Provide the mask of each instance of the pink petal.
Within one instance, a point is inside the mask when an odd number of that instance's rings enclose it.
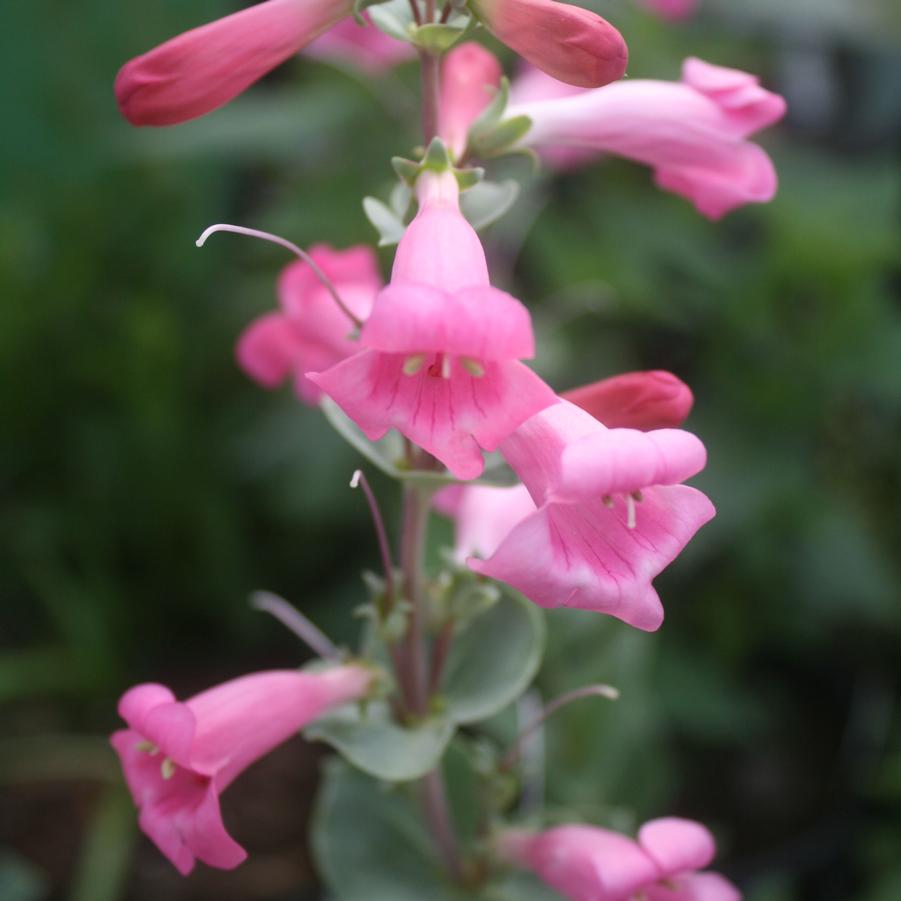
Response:
[[[441,460],[456,477],[465,480],[477,477],[485,467],[480,448],[491,451],[523,421],[554,400],[553,392],[523,364],[513,361],[485,362],[482,377],[473,376],[454,360],[449,379],[429,372],[433,367],[426,362],[416,375],[403,374],[406,356],[365,351],[323,372],[308,374],[359,426],[371,440],[378,440],[391,428],[395,428],[416,444]]]
[[[439,109],[439,133],[448,145],[455,157],[459,159],[466,147],[469,128],[489,103],[497,90],[503,73],[499,61],[490,51],[473,42],[467,42],[452,49],[444,58]]]
[[[686,419],[693,405],[693,396],[688,386],[674,375],[664,371],[649,371],[622,374],[564,392],[561,396],[589,413],[609,428],[630,428],[644,431],[678,426]]]
[[[489,277],[484,251],[478,236],[459,210],[459,188],[455,177],[451,171],[440,173],[426,171],[419,176],[416,187],[420,208],[399,242],[392,270],[392,284],[404,282],[431,286],[450,294],[469,287],[489,285]]]
[[[265,388],[275,388],[284,381],[293,370],[295,362],[302,353],[302,344],[295,325],[282,313],[271,313],[258,318],[247,327],[238,339],[235,350],[237,362],[245,373]]]
[[[247,858],[247,852],[227,833],[222,819],[218,794],[212,785],[208,785],[202,800],[193,811],[193,816],[186,819],[182,826],[182,832],[186,843],[197,858],[209,866],[227,870],[235,868]]]
[[[667,878],[706,867],[714,858],[716,851],[715,841],[709,830],[701,824],[691,820],[673,817],[650,820],[639,829],[638,840],[643,849],[653,858],[660,868],[662,878]]]
[[[461,563],[474,554],[484,558],[490,557],[515,526],[536,510],[535,504],[524,485],[510,487],[496,487],[480,485],[463,486],[459,503],[453,515],[456,521],[454,556]]]
[[[191,749],[196,727],[194,716],[184,704],[177,702],[169,689],[159,684],[149,683],[134,687],[124,694],[119,703],[119,713],[132,729],[158,748],[163,757],[168,757],[184,766],[189,764]]]
[[[451,295],[430,286],[402,282],[389,285],[379,294],[371,316],[364,325],[361,335],[361,345],[372,349],[397,354],[444,353],[472,358],[479,361],[531,358],[534,354],[534,341],[528,309],[512,296],[488,285],[462,289]]]
[[[573,607],[606,613],[644,631],[656,631],[663,619],[663,608],[650,582],[678,555],[697,530],[715,514],[705,495],[687,486],[676,485],[646,489],[642,503],[637,505],[635,528],[628,528],[624,501],[617,499],[612,510],[599,499],[576,504],[547,504],[517,525],[488,561],[468,560],[472,570],[511,585],[541,607]]]
[[[673,485],[686,480],[701,470],[706,462],[706,451],[701,441],[691,433],[676,429],[663,429],[646,432],[630,429],[609,429],[585,436],[568,445],[562,453],[560,477],[554,493],[556,497],[574,499],[633,492],[655,485]]]
[[[184,33],[127,63],[116,76],[115,91],[122,114],[134,125],[171,125],[201,116],[225,104],[341,19],[350,13],[352,0],[267,0],[254,6]]]
[[[578,6],[547,0],[474,0],[471,6],[497,38],[531,63],[561,81],[583,87],[597,87],[619,79],[625,74],[629,52],[620,33],[609,23],[596,14]]]
[[[676,879],[674,888],[658,883],[645,888],[646,901],[741,901],[742,895],[732,883],[717,873],[705,872],[689,874]]]

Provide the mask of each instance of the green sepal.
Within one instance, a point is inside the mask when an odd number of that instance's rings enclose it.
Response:
[[[432,172],[441,173],[453,168],[453,164],[450,155],[449,151],[445,143],[441,138],[436,136],[431,141],[426,151],[420,167],[420,172],[427,170]]]
[[[388,0],[371,6],[369,16],[373,24],[380,30],[391,37],[407,43],[411,42],[411,31],[414,26],[411,9],[407,0]]]
[[[476,134],[471,131],[468,148],[474,156],[481,158],[491,158],[510,153],[528,132],[533,122],[527,115],[518,115],[495,124],[493,127]]]
[[[470,136],[477,136],[492,129],[499,123],[508,104],[510,86],[508,77],[503,76],[496,92],[490,103],[483,110],[470,127]]]
[[[473,188],[483,180],[486,171],[480,167],[471,167],[466,169],[455,169],[454,172],[458,185],[460,191],[463,192]]]
[[[429,23],[413,27],[410,31],[410,41],[417,47],[432,53],[443,53],[455,44],[465,33],[468,26],[468,21],[462,24],[440,23]]]
[[[397,215],[393,209],[377,198],[369,196],[363,198],[362,202],[364,213],[379,235],[378,247],[392,246],[398,243],[403,235],[406,227],[402,219]]]
[[[385,2],[385,0],[354,0],[352,10],[352,14],[357,24],[366,27],[370,24],[363,18],[362,13],[367,8],[380,3]]]
[[[421,163],[398,156],[391,159],[391,164],[399,178],[409,186],[413,186],[421,171]]]

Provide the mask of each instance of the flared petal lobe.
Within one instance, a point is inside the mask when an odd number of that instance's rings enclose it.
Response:
[[[409,374],[404,370],[409,358],[404,355],[365,351],[323,372],[307,376],[337,402],[371,440],[379,440],[392,427],[443,462],[455,477],[465,480],[479,477],[484,467],[481,449],[491,451],[534,411],[554,402],[553,392],[525,365],[514,360],[486,361],[480,366],[481,374],[473,375],[460,359],[449,359],[447,363],[425,361],[417,373]]]
[[[229,836],[223,825],[218,795],[251,764],[332,707],[363,697],[369,689],[374,673],[362,667],[347,664],[318,672],[282,671],[259,672],[228,682],[179,703],[165,686],[150,684],[135,686],[121,698],[119,709],[129,728],[115,732],[110,741],[119,756],[129,789],[140,812],[139,825],[180,872],[187,875],[197,858],[211,866],[229,869],[246,859],[246,852]]]
[[[566,391],[561,396],[590,414],[608,428],[627,428],[645,431],[679,426],[687,417],[693,405],[693,395],[689,387],[674,375],[664,370],[626,373]]]
[[[510,105],[508,115],[527,115],[533,123],[523,142],[541,152],[546,147],[557,153],[562,147],[594,151],[596,155],[613,153],[652,167],[657,185],[690,199],[701,213],[714,220],[744,203],[771,201],[778,184],[772,161],[760,147],[746,140],[750,134],[779,120],[785,112],[784,99],[760,87],[757,77],[690,58],[684,63],[682,83],[635,80],[552,100],[529,100]]]
[[[439,106],[439,133],[449,147],[455,158],[459,159],[466,147],[469,128],[490,102],[500,83],[503,72],[499,61],[490,51],[473,42],[467,42],[452,49],[443,60],[441,90]]]
[[[598,87],[620,79],[625,73],[628,60],[628,51],[622,35],[606,20],[584,8],[555,0],[471,0],[470,5],[487,27],[497,38],[535,66],[562,82],[586,88]]]
[[[266,0],[254,6],[184,33],[127,63],[117,74],[115,92],[122,114],[134,125],[162,126],[175,124],[199,117],[224,105],[350,13],[353,0]]]
[[[656,862],[662,873],[672,876],[688,871],[700,870],[709,865],[714,858],[716,851],[715,841],[709,830],[699,822],[673,817],[666,817],[647,822],[639,829],[638,842],[648,855]]]

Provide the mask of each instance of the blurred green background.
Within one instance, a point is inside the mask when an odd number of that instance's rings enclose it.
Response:
[[[373,242],[359,199],[390,189],[389,158],[415,143],[416,72],[409,66],[377,81],[300,58],[224,110],[176,129],[133,130],[118,117],[110,86],[120,63],[179,31],[236,8],[226,0],[35,1],[6,3],[0,45],[3,135],[0,141],[0,340],[3,503],[0,509],[0,895],[5,901],[320,897],[302,847],[318,752],[296,742],[261,764],[227,796],[226,820],[252,856],[234,875],[205,870],[183,881],[134,830],[134,816],[105,743],[121,690],[139,680],[163,680],[182,695],[258,666],[292,666],[303,652],[275,623],[246,608],[247,593],[262,586],[285,594],[338,639],[353,640],[360,570],[377,563],[363,498],[345,487],[357,460],[315,412],[301,408],[287,391],[265,394],[236,370],[231,346],[245,323],[274,304],[273,280],[287,260],[277,248],[219,235],[200,252],[192,242],[208,223],[227,220],[275,231],[301,244]],[[539,370],[560,389],[628,369],[668,368],[691,384],[698,400],[688,426],[706,441],[711,462],[698,481],[720,513],[658,584],[669,614],[661,632],[651,637],[601,617],[564,612],[551,616],[551,645],[540,687],[547,696],[594,679],[618,684],[624,699],[603,709],[589,702],[560,714],[549,730],[548,798],[556,809],[590,817],[622,806],[641,818],[672,812],[704,819],[721,839],[718,866],[739,882],[751,901],[901,898],[901,602],[901,299],[898,154],[901,137],[899,12],[891,0],[710,1],[692,23],[670,26],[612,0],[596,7],[620,26],[631,46],[631,77],[675,78],[687,54],[758,73],[789,100],[789,120],[763,137],[782,177],[777,200],[709,224],[684,201],[653,189],[647,170],[618,160],[562,177],[533,179],[510,217],[484,235],[497,280],[532,305],[539,334]],[[390,508],[392,486],[373,479]]]

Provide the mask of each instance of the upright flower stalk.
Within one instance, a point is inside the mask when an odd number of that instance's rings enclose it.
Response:
[[[596,694],[615,701],[620,691],[607,685],[577,686],[550,700],[511,745],[469,754],[481,809],[476,843],[456,831],[443,764],[451,739],[520,701],[540,665],[544,608],[580,608],[612,616],[637,629],[653,632],[664,620],[664,606],[652,582],[715,513],[705,493],[685,483],[704,468],[708,454],[700,438],[681,428],[695,401],[689,387],[673,374],[655,370],[616,375],[559,394],[529,367],[537,348],[529,309],[492,281],[478,228],[498,212],[466,201],[493,156],[532,151],[566,168],[614,152],[653,167],[658,185],[687,197],[709,218],[774,195],[777,177],[769,157],[747,138],[783,115],[784,102],[747,73],[688,59],[680,83],[635,80],[617,84],[629,59],[625,42],[614,26],[580,6],[545,0],[409,0],[409,14],[372,8],[352,23],[350,0],[268,0],[177,37],[124,65],[115,84],[124,117],[136,125],[170,125],[211,113],[319,37],[313,54],[359,54],[358,67],[373,73],[416,54],[421,64],[421,151],[393,161],[400,181],[388,205],[367,197],[367,213],[396,252],[387,284],[371,247],[296,247],[290,240],[242,226],[212,226],[200,238],[220,229],[273,241],[298,256],[277,281],[278,308],[254,319],[236,339],[236,362],[252,380],[271,390],[290,380],[301,403],[322,407],[339,432],[401,486],[400,540],[389,540],[376,489],[358,469],[350,483],[363,489],[375,526],[383,577],[369,577],[368,633],[358,658],[336,645],[286,600],[260,592],[253,599],[328,659],[307,670],[275,670],[246,675],[179,702],[167,687],[150,682],[125,692],[118,710],[128,726],[112,735],[143,829],[181,873],[189,873],[197,861],[228,870],[247,857],[222,824],[219,796],[246,768],[299,730],[328,742],[353,766],[383,781],[409,783],[446,881],[480,892],[509,867],[523,867],[572,901],[736,900],[738,892],[724,877],[704,871],[714,856],[714,839],[702,825],[673,817],[651,821],[634,838],[584,823],[528,831],[513,821],[511,800],[525,746],[562,706]],[[510,88],[499,61],[482,45],[454,43],[478,22],[535,67]],[[429,572],[429,521],[434,511],[454,519],[455,541],[438,575]],[[340,889],[345,861],[331,873],[335,897],[360,897]],[[390,660],[391,679],[373,660]],[[500,196],[490,184],[480,198]]]

